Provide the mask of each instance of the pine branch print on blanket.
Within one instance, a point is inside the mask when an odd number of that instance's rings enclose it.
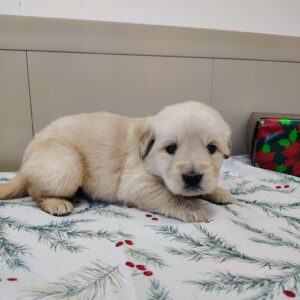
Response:
[[[246,223],[234,220],[231,220],[236,224],[241,226],[244,228],[249,231],[260,235],[260,237],[256,237],[250,238],[254,242],[266,244],[274,246],[284,246],[292,248],[298,250],[300,253],[300,244],[296,242],[291,241],[291,240],[280,237],[280,236],[273,233],[267,232],[267,231],[263,229],[259,229],[250,225]]]
[[[7,266],[10,270],[21,269],[28,271],[29,271],[29,267],[27,263],[25,262],[24,257],[28,258],[30,256],[30,252],[27,246],[10,241],[6,236],[4,231],[0,226],[0,259],[1,265],[3,264]]]
[[[300,264],[295,263],[287,260],[282,260],[278,261],[271,259],[254,257],[241,252],[233,245],[228,244],[225,240],[210,232],[206,227],[199,225],[193,226],[203,234],[198,241],[193,237],[179,233],[177,228],[165,226],[157,227],[153,227],[156,232],[180,243],[190,245],[193,249],[178,248],[170,247],[166,249],[168,253],[188,259],[186,260],[198,261],[206,259],[211,259],[221,263],[232,260],[237,260],[246,263],[256,264],[260,267],[266,267],[269,269],[275,268],[285,272],[279,275],[266,278],[249,278],[243,275],[229,272],[224,273],[222,272],[210,274],[211,280],[188,280],[183,282],[197,286],[200,290],[211,291],[225,291],[227,292],[236,291],[240,294],[250,288],[257,289],[262,289],[254,299],[272,299],[274,293],[284,286],[293,282],[295,288],[299,285],[300,269]],[[288,246],[293,248],[299,250],[298,245],[294,243],[279,238],[279,237],[254,228],[245,223],[237,222],[233,222],[252,232],[260,233],[270,238],[273,242],[276,241],[276,246]],[[261,240],[251,239],[260,244]],[[262,241],[268,244],[268,241]]]
[[[65,298],[70,299],[79,299],[90,300],[105,294],[107,288],[112,288],[116,292],[123,286],[123,278],[117,266],[108,265],[98,260],[97,260],[90,266],[83,268],[77,273],[70,274],[69,276],[51,284],[45,288],[32,290],[28,292],[28,298],[33,300],[44,299],[51,297],[57,299],[61,299]]]
[[[285,210],[289,209],[298,208],[299,206],[299,201],[295,202],[291,202],[288,204],[282,205],[284,204],[274,204],[274,206],[271,204],[266,202],[262,202],[254,200],[247,200],[239,198],[235,198],[239,201],[239,204],[243,203],[260,209],[268,215],[271,216],[284,220],[289,225],[293,227],[298,230],[300,230],[300,218],[292,216],[286,214],[276,210],[276,209],[281,210]]]
[[[234,291],[239,295],[244,292],[250,289],[257,291],[255,295],[246,299],[250,300],[264,300],[271,299],[287,285],[288,285],[290,281],[296,291],[297,280],[299,282],[299,272],[290,273],[286,273],[280,276],[271,276],[267,278],[259,277],[250,277],[243,275],[237,275],[230,272],[220,272],[218,273],[209,274],[210,280],[186,281],[186,283],[197,287],[198,289],[211,292],[218,292],[223,291],[230,292]]]
[[[166,290],[166,288],[162,286],[161,285],[158,280],[154,279],[151,279],[150,284],[149,291],[148,289],[149,300],[172,300],[172,298],[170,296],[170,292]]]
[[[8,268],[13,270],[17,268],[21,268],[25,270],[30,270],[27,264],[23,259],[31,254],[30,249],[24,245],[14,243],[6,238],[5,230],[9,228],[18,231],[28,232],[37,236],[39,242],[47,244],[51,250],[56,251],[59,249],[72,253],[82,252],[87,247],[71,241],[78,238],[85,239],[105,239],[113,243],[115,243],[118,239],[126,237],[132,237],[132,235],[124,233],[119,230],[115,232],[104,230],[93,231],[91,230],[81,230],[75,227],[79,224],[82,224],[92,222],[92,220],[83,219],[73,220],[65,220],[53,222],[53,221],[45,225],[32,225],[24,223],[19,220],[8,217],[4,217],[0,216],[0,262],[6,264]]]

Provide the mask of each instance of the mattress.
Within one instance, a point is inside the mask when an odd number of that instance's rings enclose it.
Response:
[[[235,198],[234,204],[222,207],[200,199],[202,206],[210,217],[210,221],[206,223],[186,223],[129,207],[90,202],[85,199],[75,199],[76,210],[71,216],[55,217],[41,211],[30,198],[25,198],[0,202],[0,299],[133,299],[169,300],[174,299],[279,299],[300,298],[300,217],[300,179],[298,178],[251,167],[248,156],[237,156],[224,161],[220,178],[220,185],[230,189]],[[1,182],[4,183],[14,177],[13,173],[0,173]]]

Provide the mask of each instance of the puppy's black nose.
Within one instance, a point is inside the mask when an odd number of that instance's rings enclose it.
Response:
[[[203,176],[203,175],[193,171],[191,171],[182,175],[183,180],[189,188],[190,187],[194,187],[198,186]]]

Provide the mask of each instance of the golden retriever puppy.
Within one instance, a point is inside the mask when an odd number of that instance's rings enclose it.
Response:
[[[101,200],[113,203],[118,202],[129,203],[143,210],[150,211],[187,222],[199,222],[208,220],[195,198],[203,198],[219,204],[227,204],[232,202],[231,194],[217,185],[220,168],[224,157],[228,157],[230,153],[230,128],[217,111],[207,105],[196,102],[186,102],[169,106],[164,109],[155,116],[135,119],[103,112],[70,116],[56,120],[38,134],[29,145],[25,152],[21,168],[14,179],[9,183],[0,185],[0,199],[9,199],[29,195],[37,202],[41,209],[53,215],[59,216],[69,214],[73,211],[73,205],[70,199],[80,187],[93,200]]]

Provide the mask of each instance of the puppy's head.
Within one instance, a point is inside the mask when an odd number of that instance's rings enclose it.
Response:
[[[165,185],[173,194],[188,197],[211,193],[216,188],[219,173],[223,158],[228,158],[230,154],[230,129],[219,113],[212,108],[204,104],[195,102],[187,102],[170,106],[164,109],[157,115],[151,118],[150,125],[145,131],[140,141],[140,155],[143,160],[148,172],[161,178]]]

